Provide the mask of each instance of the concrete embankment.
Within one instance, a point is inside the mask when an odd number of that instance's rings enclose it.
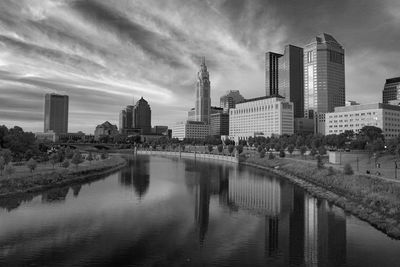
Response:
[[[113,156],[107,159],[97,162],[90,166],[81,167],[77,169],[72,168],[67,170],[56,170],[51,172],[41,173],[32,173],[32,174],[15,178],[4,178],[0,180],[0,197],[11,197],[26,193],[38,192],[57,187],[60,187],[76,183],[82,183],[92,181],[113,173],[126,165],[127,161],[121,157],[117,156]]]
[[[208,154],[189,152],[169,151],[158,151],[142,150],[138,150],[137,153],[139,155],[152,155],[171,156],[185,158],[200,159],[204,159],[217,160],[226,161],[230,162],[237,163],[239,162],[238,158],[230,156],[213,154]]]
[[[319,169],[313,164],[301,163],[297,164],[289,160],[281,159],[270,160],[262,159],[252,159],[241,162],[241,164],[258,168],[277,174],[289,180],[304,189],[310,194],[318,198],[323,198],[365,221],[393,238],[400,239],[400,200],[398,196],[400,193],[400,188],[397,183],[390,183],[390,182],[360,175],[346,175],[341,172],[330,170],[326,168]]]

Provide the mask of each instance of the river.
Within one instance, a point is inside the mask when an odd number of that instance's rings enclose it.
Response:
[[[118,172],[91,183],[55,189],[38,194],[8,199],[0,199],[0,266],[365,266],[400,266],[400,241],[394,240],[339,208],[309,195],[286,180],[258,169],[222,162],[149,156],[138,156],[131,159],[127,167]]]

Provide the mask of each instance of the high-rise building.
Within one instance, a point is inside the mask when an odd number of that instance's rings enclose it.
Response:
[[[395,100],[400,100],[400,77],[395,77],[397,78],[386,79],[386,82],[384,86],[383,95],[383,103],[386,104],[390,102],[388,101]]]
[[[203,139],[208,136],[210,132],[209,129],[209,125],[204,122],[200,121],[187,121],[183,122],[179,122],[172,126],[172,138],[178,138],[179,140],[188,139]]]
[[[278,80],[279,73],[279,58],[283,56],[280,54],[275,53],[271,52],[267,52],[265,55],[265,84],[266,96],[272,96],[277,95],[279,94],[278,89],[279,78]]]
[[[241,102],[245,100],[245,99],[240,93],[238,90],[229,90],[231,91],[227,91],[226,94],[220,97],[220,107],[223,108],[224,112],[229,112],[230,107],[231,108],[235,108],[236,104]]]
[[[127,122],[126,117],[127,115],[126,110],[121,110],[119,114],[119,127],[121,134],[123,130],[127,128]]]
[[[210,91],[210,87],[209,72],[207,71],[207,67],[205,63],[205,57],[202,58],[201,68],[198,73],[198,77],[196,91],[195,115],[195,121],[202,121],[208,124],[209,123],[209,119],[211,104]]]
[[[68,133],[68,123],[69,101],[69,97],[66,95],[60,95],[52,93],[45,95],[44,116],[44,133],[51,131],[58,133]]]
[[[229,114],[225,113],[215,113],[210,115],[210,135],[219,136],[229,135]]]
[[[277,93],[285,98],[294,104],[294,118],[300,118],[304,117],[304,76],[303,71],[304,67],[303,62],[303,48],[298,47],[293,45],[288,45],[284,47],[284,52],[283,56],[278,59],[279,63],[278,80],[278,89]]]
[[[314,113],[322,113],[331,112],[337,107],[345,105],[345,77],[344,54],[344,49],[331,35],[324,33],[313,38],[310,43],[305,46],[304,51],[304,114],[306,118],[315,118]]]
[[[133,127],[131,128],[137,128],[141,129],[143,134],[146,134],[151,132],[151,109],[147,101],[142,98],[144,97],[141,97],[133,108],[132,117],[133,115]]]

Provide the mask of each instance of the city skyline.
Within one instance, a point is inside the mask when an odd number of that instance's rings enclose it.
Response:
[[[0,123],[11,127],[17,125],[29,131],[41,131],[43,124],[43,98],[45,94],[53,92],[70,96],[69,132],[81,130],[91,134],[96,125],[105,121],[118,125],[118,111],[124,106],[130,104],[133,95],[137,100],[142,96],[151,103],[154,123],[170,125],[186,117],[186,111],[192,107],[197,70],[202,56],[206,57],[212,84],[211,97],[213,106],[218,106],[219,97],[229,90],[239,90],[246,99],[264,95],[264,56],[267,51],[282,51],[282,47],[288,44],[304,47],[311,38],[322,32],[332,34],[346,48],[346,99],[368,104],[381,97],[385,79],[400,76],[397,63],[400,57],[397,45],[400,35],[398,28],[400,17],[400,4],[395,1],[364,1],[360,3],[344,1],[310,1],[298,3],[274,1],[173,1],[119,2],[107,1],[1,1],[0,6]],[[314,11],[319,13],[318,17],[313,16]]]

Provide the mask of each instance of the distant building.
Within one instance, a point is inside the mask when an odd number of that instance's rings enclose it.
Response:
[[[203,139],[211,134],[210,133],[209,125],[204,122],[198,121],[184,121],[186,122],[181,122],[174,125],[173,124],[172,131],[172,138],[177,138],[180,140],[182,140],[186,138],[195,139]]]
[[[195,108],[192,108],[192,109],[188,111],[188,120],[193,121],[197,120],[196,119],[196,113]]]
[[[126,110],[121,110],[119,114],[119,128],[122,134],[123,129],[129,128],[127,126],[127,117],[126,117],[127,115]]]
[[[209,124],[209,118],[211,105],[210,90],[210,86],[209,73],[206,66],[205,62],[205,58],[203,57],[200,70],[198,73],[198,78],[196,86],[196,91],[195,114],[195,121],[202,121]]]
[[[224,111],[222,107],[218,107],[212,106],[210,109],[210,115],[212,114],[223,113],[223,111]]]
[[[365,126],[374,126],[382,129],[384,136],[389,139],[397,137],[400,133],[400,107],[392,105],[379,103],[372,104],[364,104],[349,106],[335,108],[334,112],[328,113],[325,114],[326,122],[325,134],[340,134],[347,130],[351,130],[356,133]]]
[[[241,102],[245,100],[245,99],[240,93],[238,90],[229,90],[231,91],[227,91],[226,94],[220,97],[220,107],[223,108],[224,112],[228,113],[230,108],[235,108],[236,104]]]
[[[345,106],[359,105],[359,103],[355,101],[354,101],[349,100],[345,101]]]
[[[60,142],[82,142],[85,140],[85,136],[86,136],[83,132],[79,131],[75,133],[64,133],[56,134],[56,140]]]
[[[151,133],[154,134],[167,135],[168,133],[168,126],[163,126],[157,125],[152,128]]]
[[[284,52],[283,56],[278,59],[279,63],[278,84],[278,90],[277,94],[281,95],[287,99],[287,101],[292,102],[294,106],[294,118],[304,118],[304,77],[303,70],[304,72],[303,56],[303,48],[298,47],[293,45],[288,45],[284,47]]]
[[[56,133],[52,131],[47,131],[49,132],[39,132],[35,133],[35,139],[41,142],[54,142],[58,141],[58,137]]]
[[[280,54],[275,53],[271,52],[267,52],[265,55],[265,84],[266,96],[274,96],[279,94],[278,91],[279,77],[278,79],[279,73],[279,58],[283,56]]]
[[[143,97],[138,100],[136,104],[133,108],[133,128],[137,128],[142,129],[143,134],[146,134],[151,132],[151,109],[147,101],[143,99]]]
[[[237,104],[235,109],[231,109],[229,115],[229,133],[230,139],[234,139],[237,143],[240,140],[245,140],[256,135],[263,135],[266,137],[274,135],[290,134],[294,133],[293,103],[286,101],[283,97],[277,96],[269,96],[265,97],[261,97],[247,100],[244,102]]]
[[[400,100],[400,77],[395,77],[397,78],[386,79],[382,95],[383,95],[383,103],[386,104],[390,102],[388,101],[395,100]]]
[[[229,135],[229,114],[225,113],[216,113],[210,115],[210,135],[219,136],[225,135]]]
[[[314,119],[302,118],[294,118],[294,133],[299,134],[313,134],[314,132]]]
[[[69,97],[66,95],[60,95],[52,93],[45,95],[44,114],[44,133],[51,131],[57,133],[67,133],[68,129]]]
[[[119,134],[117,126],[110,123],[110,122],[107,121],[97,126],[94,132],[95,140],[99,140],[100,137],[107,136],[112,137]]]
[[[305,46],[304,51],[304,114],[306,118],[314,118],[314,113],[322,113],[331,112],[337,107],[345,105],[345,78],[344,55],[344,49],[331,35],[324,33],[313,38],[310,43]]]

